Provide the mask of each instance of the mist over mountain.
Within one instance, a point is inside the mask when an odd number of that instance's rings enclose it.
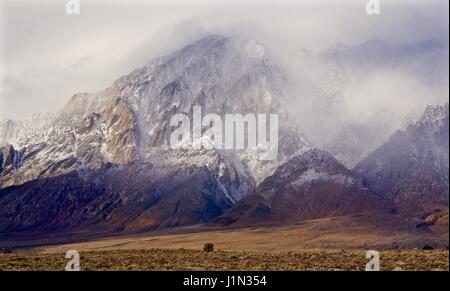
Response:
[[[310,74],[309,87],[304,95],[301,88],[294,88],[292,104],[300,112],[297,116],[297,120],[313,143],[324,149],[329,151],[348,167],[352,167],[385,141],[396,130],[405,128],[419,116],[427,104],[442,104],[448,101],[449,85],[448,40],[431,39],[404,45],[394,45],[378,40],[372,40],[356,46],[337,44],[318,54],[311,52],[301,54],[298,64],[309,69],[298,69],[301,74]]]
[[[429,105],[417,121],[409,125],[405,131],[397,130],[386,142],[357,164],[353,171],[347,169],[329,153],[315,149],[296,156],[280,166],[255,189],[254,193],[243,198],[228,211],[213,221],[215,225],[239,227],[246,226],[267,225],[346,215],[369,215],[387,223],[414,224],[417,229],[437,228],[442,230],[448,228],[449,182],[449,108],[448,103],[444,105]],[[397,213],[406,220],[398,222]],[[396,229],[400,226],[389,226]]]
[[[109,88],[97,93],[81,93],[74,95],[60,113],[50,119],[43,115],[26,122],[1,122],[2,154],[2,165],[0,172],[2,231],[45,230],[87,226],[94,227],[99,223],[120,229],[133,231],[206,222],[222,213],[243,197],[251,193],[258,182],[269,174],[281,163],[310,147],[287,112],[282,74],[266,53],[262,45],[253,40],[212,35],[191,44],[171,54],[153,61],[114,82]],[[261,161],[257,152],[250,150],[233,151],[219,150],[173,150],[169,147],[170,119],[174,114],[183,113],[192,116],[193,105],[201,106],[205,113],[278,113],[280,145],[278,159],[271,161]],[[50,213],[44,209],[59,209]]]
[[[0,232],[4,234],[63,232],[79,232],[103,235],[130,233],[210,223],[215,227],[266,225],[297,223],[305,220],[343,216],[357,217],[361,216],[384,222],[394,222],[392,231],[405,222],[408,227],[426,223],[425,232],[448,212],[448,176],[442,174],[448,166],[448,106],[430,106],[417,124],[411,125],[397,143],[395,137],[387,138],[391,130],[400,130],[399,120],[409,120],[408,110],[396,109],[406,100],[396,100],[391,113],[384,111],[385,102],[370,110],[364,119],[358,119],[350,105],[361,106],[353,98],[364,96],[366,90],[348,96],[349,88],[354,88],[354,71],[375,72],[408,67],[414,62],[440,75],[442,68],[434,65],[442,56],[442,46],[417,44],[403,49],[389,61],[378,64],[377,60],[387,47],[378,42],[372,42],[354,49],[340,46],[317,56],[309,57],[311,71],[319,64],[326,64],[317,76],[312,74],[313,95],[291,95],[290,80],[263,44],[251,38],[213,34],[200,39],[162,57],[157,58],[117,80],[100,92],[75,94],[58,113],[37,115],[22,121],[0,121]],[[181,113],[192,118],[192,106],[201,106],[203,114],[212,113],[222,115],[228,113],[279,114],[279,147],[277,160],[262,161],[257,150],[170,149],[169,141],[171,116]],[[429,198],[429,208],[404,212],[398,204],[399,199],[416,205]],[[422,81],[432,86],[442,81],[429,75]],[[421,184],[411,195],[408,186]],[[424,78],[414,68],[415,78]],[[432,167],[434,175],[423,175]],[[398,161],[398,169],[392,167],[392,161]],[[433,192],[421,191],[432,186]],[[438,212],[432,210],[434,206],[440,207]],[[398,143],[403,145],[399,151],[396,147]],[[358,164],[354,171],[351,164]],[[412,168],[419,171],[406,172]]]
[[[283,76],[267,54],[264,47],[256,41],[237,37],[231,38],[215,35],[210,35],[169,55],[150,62],[145,66],[117,80],[109,88],[94,94],[80,93],[74,95],[49,125],[48,116],[37,115],[29,121],[20,122],[4,121],[0,130],[0,144],[10,144],[19,148],[26,146],[40,147],[48,153],[39,163],[29,160],[30,167],[41,167],[63,158],[64,172],[85,167],[97,167],[106,162],[115,162],[124,163],[138,159],[146,159],[158,148],[169,150],[170,117],[178,113],[192,114],[192,106],[201,106],[203,115],[210,113],[222,115],[229,113],[250,113],[279,114],[280,148],[278,160],[283,161],[296,153],[306,150],[310,145],[287,111],[285,86]],[[248,160],[255,178],[261,179],[277,166],[273,163],[260,163],[256,161],[257,154],[250,151],[241,151],[238,155]]]
[[[434,105],[428,106],[420,119],[408,126],[404,132],[400,130],[391,135],[388,141],[378,148],[365,159],[356,165],[355,171],[365,177],[375,192],[379,195],[391,201],[393,206],[399,212],[418,216],[435,212],[448,211],[449,187],[449,107],[448,103],[442,106]]]
[[[303,89],[294,92],[296,96],[307,98],[308,92],[302,78],[314,74],[314,67],[301,65],[294,59],[305,51],[317,55],[340,44],[344,47],[357,47],[371,40],[380,41],[391,47],[404,46],[430,40],[448,41],[448,1],[437,0],[427,1],[389,1],[383,4],[384,13],[377,18],[368,17],[364,10],[365,4],[358,0],[343,1],[321,1],[312,5],[311,1],[279,1],[275,3],[250,1],[224,2],[219,5],[213,1],[201,1],[195,5],[178,1],[177,5],[161,5],[160,1],[138,1],[126,2],[115,0],[91,0],[83,5],[84,13],[75,19],[67,16],[59,1],[35,1],[31,3],[7,0],[0,7],[0,12],[4,15],[1,33],[3,37],[0,94],[0,117],[18,120],[25,119],[35,113],[54,112],[60,109],[75,92],[97,92],[107,87],[118,77],[140,67],[149,60],[169,53],[210,34],[235,35],[254,38],[264,44],[282,70],[285,76],[290,78],[292,70],[293,79]],[[429,100],[428,103],[439,103]],[[393,89],[397,86],[387,86]]]

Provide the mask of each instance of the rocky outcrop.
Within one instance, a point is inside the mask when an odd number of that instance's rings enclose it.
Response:
[[[0,174],[4,171],[18,166],[21,161],[22,157],[22,153],[16,151],[12,145],[8,145],[1,148],[0,149]]]

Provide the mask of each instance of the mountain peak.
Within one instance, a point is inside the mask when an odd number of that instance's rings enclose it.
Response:
[[[447,102],[445,105],[441,105],[429,104],[426,108],[422,116],[417,123],[422,124],[432,124],[449,117],[449,105]]]
[[[148,158],[157,149],[169,150],[170,124],[171,117],[176,114],[192,114],[192,106],[200,106],[202,116],[211,113],[220,115],[229,114],[279,114],[279,124],[280,138],[284,146],[279,149],[279,156],[277,162],[260,164],[254,151],[242,151],[239,156],[249,162],[253,176],[261,180],[273,171],[279,163],[303,151],[308,146],[299,129],[292,127],[292,121],[286,106],[286,88],[283,76],[278,68],[270,59],[263,45],[256,40],[238,36],[227,37],[220,35],[209,35],[165,56],[158,58],[115,81],[111,86],[97,93],[78,93],[73,96],[56,119],[55,123],[47,124],[35,131],[40,133],[33,139],[28,138],[29,134],[17,143],[20,149],[41,144],[46,147],[46,156],[37,163],[32,163],[40,156],[32,156],[26,162],[36,168],[35,173],[39,173],[41,165],[46,167],[58,163],[60,169],[61,158],[67,166],[64,171],[75,170],[81,168],[97,168],[108,162],[121,163]],[[10,134],[0,140],[11,141]],[[30,171],[25,166],[20,171]]]

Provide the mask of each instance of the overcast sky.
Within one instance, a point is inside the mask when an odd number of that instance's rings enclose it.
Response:
[[[318,52],[337,42],[352,45],[376,38],[391,43],[409,43],[431,38],[448,38],[448,0],[405,1],[381,0],[381,15],[370,16],[365,13],[366,0],[330,1],[263,1],[250,0],[246,1],[121,1],[81,0],[81,14],[76,16],[70,16],[65,13],[65,0],[51,1],[19,1],[0,0],[0,79],[0,118],[20,119],[33,113],[57,111],[75,92],[91,92],[103,89],[119,77],[143,65],[154,57],[161,56],[208,33],[240,34],[252,37],[265,44],[275,57],[286,64],[304,48]]]

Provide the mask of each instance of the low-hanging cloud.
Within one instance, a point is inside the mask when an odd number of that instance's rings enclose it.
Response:
[[[314,113],[318,89],[321,85],[323,70],[320,62],[315,62],[322,52],[339,43],[351,46],[356,46],[372,39],[378,39],[396,47],[429,39],[441,39],[448,44],[448,1],[381,1],[381,15],[370,16],[365,13],[365,0],[343,1],[225,1],[193,1],[186,3],[179,1],[136,1],[124,3],[117,1],[81,1],[81,14],[77,16],[66,15],[62,1],[36,1],[32,3],[6,0],[0,7],[2,11],[1,64],[0,117],[19,119],[36,112],[57,111],[74,93],[82,91],[97,91],[103,89],[119,77],[146,63],[153,58],[166,54],[209,33],[237,34],[253,38],[263,43],[285,74],[289,84],[288,90],[293,101],[293,108],[301,113],[299,120],[308,132],[314,132],[318,113]],[[448,98],[448,89],[430,86],[406,72],[385,70],[371,72],[359,80],[350,75],[351,83],[345,90],[343,101],[345,119],[364,120],[374,112],[390,105],[399,120],[427,103],[441,102]],[[312,64],[305,61],[305,54],[310,56]]]

